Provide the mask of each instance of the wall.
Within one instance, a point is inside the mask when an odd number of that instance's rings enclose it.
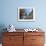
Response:
[[[33,27],[37,27],[42,26],[40,27],[46,28],[46,7],[45,3],[46,5],[46,0],[0,0],[1,7],[0,11],[1,9],[0,20],[0,26],[2,24],[6,26],[10,24],[12,24],[17,28],[28,28],[31,27],[29,28]],[[17,19],[18,14],[17,13],[17,8],[20,7],[24,7],[22,6],[27,7],[34,7],[35,8],[35,12],[36,18],[35,22],[18,22]]]
[[[30,26],[30,28],[43,27],[41,28],[46,29],[46,7],[45,3],[46,5],[46,0],[0,0],[0,31],[3,31],[1,29],[8,26],[9,24],[13,24],[16,28],[29,28]],[[34,7],[35,9],[36,21],[34,22],[18,22],[17,19],[18,14],[17,13],[17,8],[20,7],[24,7],[22,6],[27,7]],[[45,31],[46,33],[46,30],[44,30]]]

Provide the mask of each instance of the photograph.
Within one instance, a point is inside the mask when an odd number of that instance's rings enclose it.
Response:
[[[35,8],[29,7],[19,7],[18,10],[18,21],[35,21]]]

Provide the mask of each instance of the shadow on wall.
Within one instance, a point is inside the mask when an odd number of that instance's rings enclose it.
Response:
[[[0,24],[0,43],[2,43],[2,36],[4,35],[1,33],[7,31],[3,29],[7,27],[3,24]]]

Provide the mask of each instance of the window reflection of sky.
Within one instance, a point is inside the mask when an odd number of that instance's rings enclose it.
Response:
[[[30,9],[25,9],[25,13],[27,14],[27,17],[32,10],[32,8]]]

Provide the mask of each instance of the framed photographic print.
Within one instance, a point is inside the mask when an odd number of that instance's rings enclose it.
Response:
[[[18,10],[18,21],[35,21],[35,8],[29,7],[19,7]]]

